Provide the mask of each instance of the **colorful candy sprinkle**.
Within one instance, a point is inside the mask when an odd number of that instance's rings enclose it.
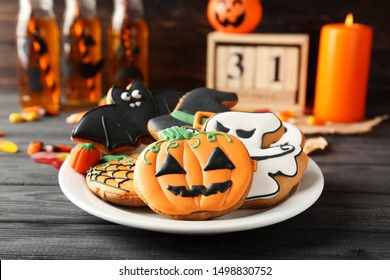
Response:
[[[30,156],[35,162],[40,163],[52,164],[56,161],[60,161],[63,162],[70,154],[71,153],[57,152],[36,152]]]
[[[4,140],[0,140],[0,151],[5,152],[12,153],[16,153],[18,150],[18,146],[14,143],[10,141]]]
[[[19,113],[11,113],[9,116],[9,120],[12,124],[13,123],[25,122],[24,121],[30,122],[34,121],[39,120],[40,116],[38,112],[35,112],[31,111],[33,112]]]
[[[30,143],[27,148],[27,152],[30,156],[35,153],[44,151],[45,152],[69,152],[72,150],[72,146],[62,145],[55,145],[49,144],[45,145],[43,142],[39,141],[34,141]]]
[[[282,121],[291,122],[291,123],[295,122],[296,112],[293,110],[286,110],[277,113],[278,118]]]
[[[307,120],[307,124],[311,126],[320,125],[324,125],[325,123],[326,122],[318,119],[314,116],[309,116]]]
[[[44,116],[46,114],[46,110],[42,107],[38,106],[30,106],[32,107],[27,107],[23,108],[21,112],[23,113],[21,114],[30,113],[34,113],[39,115],[40,116]]]
[[[70,124],[77,124],[79,120],[83,117],[86,112],[78,112],[80,113],[75,113],[70,115],[70,116],[66,118],[66,122]]]

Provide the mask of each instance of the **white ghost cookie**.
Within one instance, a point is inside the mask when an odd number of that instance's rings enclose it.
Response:
[[[223,131],[233,135],[240,139],[245,145],[251,157],[257,164],[257,169],[254,175],[252,185],[250,191],[242,208],[263,208],[272,206],[284,199],[301,179],[308,163],[308,159],[302,148],[305,141],[304,137],[300,130],[295,126],[289,123],[281,123],[277,116],[271,113],[224,112],[216,115],[208,120],[204,127],[204,131]],[[285,133],[280,137],[280,131]],[[274,140],[269,144],[269,139]]]

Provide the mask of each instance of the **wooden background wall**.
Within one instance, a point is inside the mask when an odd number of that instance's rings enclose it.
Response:
[[[325,24],[333,22],[342,22],[348,12],[353,12],[356,22],[368,24],[374,28],[374,37],[369,87],[369,103],[390,105],[390,1],[386,0],[262,0],[263,8],[263,19],[255,32],[272,33],[306,33],[310,35],[308,82],[307,94],[309,103],[314,94],[320,27]],[[159,89],[173,87],[186,90],[205,85],[206,63],[206,35],[213,30],[207,21],[205,12],[208,0],[144,0],[146,16],[150,31],[150,89]],[[19,1],[13,0],[0,0],[0,91],[14,92],[17,90],[15,40],[14,34]],[[107,25],[110,20],[113,7],[112,0],[98,0],[98,13],[101,20],[105,37]],[[65,1],[55,0],[55,12],[59,24],[61,24]]]

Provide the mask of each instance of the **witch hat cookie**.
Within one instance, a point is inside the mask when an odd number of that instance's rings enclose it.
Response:
[[[109,90],[107,98],[109,104],[104,106],[97,107],[87,112],[75,126],[72,132],[71,139],[77,142],[85,142],[92,143],[104,153],[117,154],[131,151],[135,149],[142,143],[149,143],[153,140],[147,129],[147,122],[152,118],[159,116],[160,112],[167,113],[173,108],[173,104],[177,103],[180,98],[184,93],[167,91],[158,93],[155,98],[151,92],[140,81],[134,81],[125,89],[115,86]]]
[[[178,127],[187,126],[194,127],[200,129],[202,124],[210,117],[216,113],[230,111],[230,108],[237,104],[238,98],[236,94],[232,92],[224,92],[202,87],[190,91],[184,96],[181,99],[174,110],[168,115],[161,116],[151,119],[148,123],[148,129],[150,133],[155,139],[159,139],[158,132],[173,126],[180,126]]]

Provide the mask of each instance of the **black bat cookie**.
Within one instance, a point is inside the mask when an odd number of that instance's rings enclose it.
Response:
[[[147,124],[150,119],[158,116],[162,113],[169,113],[174,107],[184,93],[179,91],[166,91],[157,93],[155,98],[153,94],[139,81],[134,81],[125,89],[115,86],[110,89],[107,98],[111,104],[94,108],[86,113],[76,125],[72,132],[71,139],[77,142],[89,142],[95,144],[103,153],[121,153],[134,150],[143,142],[149,143],[152,139],[147,129]]]

